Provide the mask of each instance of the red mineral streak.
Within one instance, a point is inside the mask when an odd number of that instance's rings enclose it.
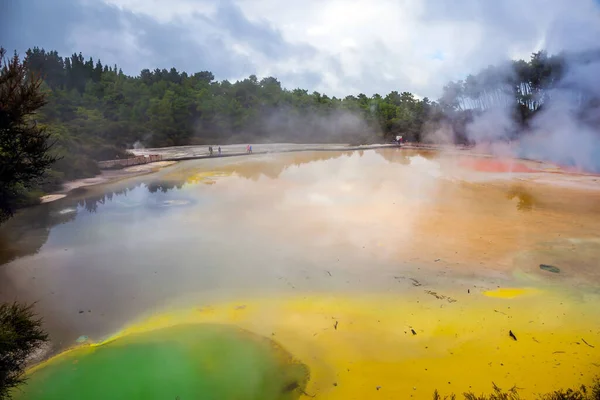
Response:
[[[521,173],[532,172],[538,172],[534,169],[530,168],[526,165],[524,163],[513,160],[485,159],[477,159],[464,159],[459,162],[459,166],[481,172],[517,172]]]

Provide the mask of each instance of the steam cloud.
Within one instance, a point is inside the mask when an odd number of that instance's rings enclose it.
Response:
[[[543,93],[533,93],[533,100],[544,103],[542,107],[530,120],[524,128],[515,119],[514,96],[511,103],[500,100],[495,102],[493,107],[484,107],[485,111],[478,113],[465,126],[463,139],[498,156],[513,156],[552,162],[590,172],[600,172],[600,48],[597,41],[591,39],[600,37],[600,8],[596,3],[593,8],[575,6],[569,11],[562,10],[564,15],[558,12],[545,35],[546,41],[543,47],[553,54],[561,54],[565,57],[562,77]],[[455,141],[459,133],[446,123],[424,133],[429,142],[446,143]],[[514,82],[514,69],[503,66],[494,68],[495,81]],[[464,108],[477,108],[477,104],[466,104]],[[584,53],[591,56],[586,59],[580,56]],[[507,94],[512,89],[507,87]]]
[[[369,135],[375,133],[373,125],[368,124],[364,117],[354,112],[343,110],[335,110],[325,115],[320,115],[316,112],[311,112],[301,115],[295,113],[289,109],[283,109],[275,112],[268,117],[264,126],[267,131],[268,138],[276,138],[283,132],[288,132],[288,138],[294,141],[309,141],[317,143],[324,142],[331,142],[361,144],[368,142]]]
[[[263,143],[346,143],[356,145],[367,144],[381,140],[382,134],[378,124],[373,121],[369,121],[368,115],[353,110],[335,109],[325,111],[312,109],[300,110],[294,107],[283,106],[271,108],[258,117],[254,123],[241,129],[233,126],[233,121],[228,121],[229,128],[225,128],[227,132],[226,139],[220,138],[221,143],[226,144],[251,142],[259,141]],[[197,133],[196,138],[206,141],[201,134]],[[220,115],[222,120],[227,117]]]
[[[585,93],[585,97],[600,99],[600,59],[587,65],[582,65],[576,62],[568,62],[567,67],[567,73],[556,89],[551,90],[548,101],[542,111],[534,117],[529,134],[520,141],[517,154],[522,157],[552,161],[587,171],[600,172],[600,106],[597,104],[583,111],[581,93]]]

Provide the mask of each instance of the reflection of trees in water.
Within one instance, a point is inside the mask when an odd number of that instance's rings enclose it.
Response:
[[[81,200],[78,202],[78,206],[82,207],[87,211],[90,213],[96,213],[98,205],[99,204],[105,204],[105,200],[106,196],[92,196],[94,197],[89,197]]]
[[[327,161],[351,156],[355,154],[362,158],[367,152],[373,151],[389,162],[410,164],[410,156],[417,154],[413,151],[409,153],[402,149],[375,149],[366,151],[362,150],[336,151],[315,151],[299,152],[279,153],[273,158],[263,158],[244,160],[239,163],[226,164],[214,170],[200,170],[193,168],[177,170],[167,176],[169,181],[178,181],[182,175],[190,183],[214,183],[211,178],[222,176],[236,175],[249,180],[256,181],[262,176],[272,179],[277,179],[285,171],[293,167],[299,167],[310,163]],[[418,154],[428,159],[436,158],[435,152],[418,151]]]
[[[149,193],[166,193],[174,189],[181,189],[186,182],[184,178],[145,182],[143,180],[115,183],[106,188],[111,190],[106,192],[95,194],[93,188],[76,190],[68,197],[54,202],[43,204],[23,210],[12,219],[0,227],[0,265],[24,256],[37,253],[46,242],[50,232],[54,226],[74,220],[81,209],[85,210],[89,213],[97,213],[99,206],[109,203],[117,196],[126,196],[131,191],[139,187],[145,186]],[[261,161],[229,165],[223,168],[224,172],[232,172],[246,179],[257,180],[262,175],[274,179],[278,178],[281,173],[292,166],[296,167],[313,162],[329,160],[352,155],[352,151],[346,152],[314,152],[282,154],[273,159]]]
[[[391,163],[398,163],[404,165],[410,165],[410,159],[407,153],[401,149],[379,149],[373,150],[387,161]]]
[[[99,206],[112,202],[115,197],[126,196],[131,191],[139,187],[145,186],[149,193],[166,193],[174,189],[181,189],[186,182],[185,177],[181,179],[174,179],[147,181],[143,178],[133,182],[129,181],[117,182],[104,189],[112,189],[106,192],[95,194],[93,187],[89,189],[77,189],[66,198],[53,202],[32,207],[24,210],[0,227],[0,265],[21,257],[36,253],[47,241],[50,231],[54,226],[74,220],[81,209],[85,210],[89,213],[96,213]],[[275,180],[286,170],[292,167],[298,167],[315,162],[326,161],[354,155],[355,151],[316,152],[312,151],[279,154],[274,158],[227,165],[220,168],[220,172],[229,173],[234,173],[241,177],[255,181],[264,176]],[[401,151],[374,150],[380,155],[390,162],[410,163],[407,155]],[[363,156],[365,152],[359,151],[359,156]]]
[[[154,181],[147,183],[139,182],[118,188],[108,192],[97,195],[88,195],[85,197],[80,197],[76,199],[76,205],[83,208],[90,213],[96,213],[99,205],[103,205],[112,201],[114,196],[127,196],[127,193],[139,187],[145,186],[149,193],[158,193],[156,192],[166,193],[171,190],[176,189],[181,189],[186,181],[180,180],[182,181]]]
[[[92,195],[85,192],[85,197],[79,196],[72,199],[75,203],[76,206],[83,208],[90,213],[96,213],[97,211],[98,205],[103,204],[112,201],[114,196],[126,196],[128,191],[131,191],[138,187],[139,187],[143,184],[139,182],[137,183],[128,185],[116,188],[109,192],[103,193],[96,195]]]
[[[18,258],[37,253],[46,242],[53,227],[75,220],[78,212],[82,208],[90,213],[96,213],[99,205],[103,205],[112,201],[114,197],[127,196],[128,192],[144,185],[143,181],[113,186],[113,190],[99,194],[90,194],[84,189],[76,190],[76,195],[54,202],[43,204],[25,209],[20,212],[13,218],[0,227],[0,265],[10,262]],[[180,190],[185,181],[179,182],[151,182],[146,185],[147,190],[151,193],[159,192],[164,193],[176,188]]]
[[[180,181],[175,182],[171,181],[166,181],[149,183],[147,186],[148,191],[151,193],[155,193],[159,191],[163,193],[167,193],[170,189],[171,190],[175,188],[180,189],[182,188],[185,181]]]
[[[438,157],[439,153],[435,151],[420,150],[416,151],[412,150],[407,150],[400,148],[388,148],[384,149],[374,149],[375,152],[382,157],[387,161],[391,163],[398,163],[404,165],[408,165],[411,163],[410,158],[418,155],[428,160],[432,160]]]
[[[255,181],[262,176],[273,179],[277,179],[284,171],[292,167],[297,167],[314,162],[326,161],[339,158],[343,156],[350,156],[355,152],[351,151],[323,152],[314,152],[299,152],[279,154],[275,159],[260,159],[238,164],[225,165],[219,170],[225,173],[234,173],[240,177]]]
[[[7,263],[13,260],[27,255],[34,254],[40,249],[47,240],[52,227],[74,220],[76,215],[76,211],[65,208],[66,212],[52,212],[50,204],[43,204],[38,206],[29,208],[19,213],[12,219],[5,223],[0,230],[0,265]]]

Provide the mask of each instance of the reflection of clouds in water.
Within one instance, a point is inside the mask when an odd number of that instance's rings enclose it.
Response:
[[[317,193],[310,193],[306,196],[308,197],[309,204],[324,206],[328,206],[333,205],[335,204],[333,200],[328,196],[323,194]]]
[[[441,168],[439,163],[435,161],[425,158],[419,155],[415,155],[417,156],[409,157],[410,163],[410,167],[417,170],[415,173],[423,173],[428,175],[434,178],[438,178],[442,176]]]
[[[57,207],[52,203],[46,203],[20,211],[16,216],[9,220],[0,227],[0,265],[24,256],[37,253],[46,242],[51,231],[51,228],[63,224],[67,224],[76,219],[77,214],[72,207],[68,208],[70,212],[59,212],[65,208],[59,208],[58,212],[53,211]]]
[[[373,152],[366,152],[362,158],[357,153],[323,162],[314,162],[301,168],[285,170],[279,177],[280,181],[291,182],[295,184],[285,191],[284,200],[291,204],[298,203],[298,199],[306,198],[306,193],[318,193],[323,197],[327,197],[338,205],[355,204],[368,204],[394,197],[398,202],[415,200],[419,202],[432,196],[430,191],[435,184],[434,179],[440,175],[438,163],[419,156],[408,157],[409,165],[391,164],[377,153]],[[383,198],[377,197],[383,194]]]
[[[290,240],[294,237],[312,237],[311,243],[321,248],[343,245],[349,245],[354,248],[377,247],[377,257],[389,256],[408,244],[405,240],[410,236],[415,224],[421,217],[421,209],[429,203],[435,202],[439,184],[440,166],[436,161],[423,157],[402,155],[403,162],[391,162],[377,152],[365,152],[362,157],[357,153],[321,161],[315,161],[298,168],[290,168],[283,170],[274,184],[269,184],[269,180],[256,180],[254,186],[248,187],[248,191],[260,194],[250,216],[245,218],[260,222],[260,226],[278,231],[280,221],[286,220],[285,236]],[[272,204],[271,208],[263,209],[265,201]],[[274,209],[277,217],[270,216]]]
[[[455,166],[460,156],[446,156],[430,152],[415,152],[402,149],[386,149],[363,152],[325,152],[264,155],[241,159],[184,162],[155,174],[90,189],[88,194],[60,200],[47,209],[56,211],[52,215],[68,215],[90,221],[90,213],[102,212],[108,223],[128,223],[159,216],[155,212],[166,212],[173,217],[183,207],[189,219],[195,214],[207,224],[234,224],[279,232],[283,220],[286,227],[285,237],[297,240],[296,236],[318,236],[324,244],[352,243],[362,248],[365,242],[375,242],[385,249],[409,246],[405,239],[412,239],[416,231],[427,219],[432,227],[441,222],[434,218],[467,218],[473,228],[477,218],[505,208],[490,192],[477,185],[456,184],[446,178],[468,173]],[[549,205],[550,196],[540,196],[541,206],[533,195],[521,187],[498,193],[500,199],[514,199],[518,211],[527,211],[562,207],[560,199]],[[495,174],[472,172],[486,179]],[[217,184],[208,186],[203,184],[208,180]],[[12,222],[19,226],[20,215]],[[22,232],[28,231],[24,224]]]
[[[16,216],[0,227],[0,264],[8,262],[16,258],[35,253],[46,244],[53,231],[61,224],[76,224],[75,228],[67,228],[66,232],[72,229],[79,229],[78,224],[87,225],[93,215],[99,212],[111,221],[111,215],[118,217],[124,222],[137,219],[140,215],[137,210],[150,209],[167,209],[194,204],[195,199],[181,198],[183,183],[155,181],[153,175],[123,181],[112,184],[93,187],[76,191],[71,196],[49,203],[21,210]],[[62,233],[58,233],[51,242],[59,246],[68,245],[68,238]],[[146,184],[142,183],[149,178],[151,180]]]
[[[130,201],[132,200],[127,201],[127,199],[120,199],[118,198],[113,200],[114,204],[118,206],[120,208],[131,208],[138,207],[142,205],[142,203],[138,201]]]
[[[204,167],[212,177],[216,167],[208,162],[182,162],[178,168],[90,190],[89,195],[62,201],[52,208],[35,207],[24,211],[42,213],[32,220],[17,218],[12,222],[22,227],[21,247],[32,232],[51,236],[38,255],[4,266],[19,290],[12,291],[26,300],[37,298],[27,268],[35,269],[37,286],[56,292],[48,301],[57,317],[64,317],[74,329],[71,340],[95,330],[110,329],[136,315],[180,296],[212,293],[235,296],[291,287],[330,290],[331,277],[319,269],[331,269],[333,277],[346,273],[364,281],[371,272],[385,280],[379,272],[441,258],[435,266],[459,269],[464,268],[477,277],[503,269],[498,260],[510,259],[515,252],[559,232],[564,236],[579,237],[597,227],[598,202],[564,192],[541,195],[538,188],[530,190],[542,204],[523,214],[505,197],[511,186],[451,182],[443,178],[453,171],[440,159],[403,150],[386,152],[365,151],[363,155],[331,153],[250,157],[246,160],[219,160],[228,176],[219,177],[214,185],[184,183],[186,173],[201,174]],[[47,211],[71,208],[80,202],[79,212],[62,216],[66,224],[56,227],[57,214]],[[76,313],[79,306],[94,311],[85,321]],[[96,320],[96,307],[112,317]],[[45,220],[37,230],[29,231],[28,224]],[[487,264],[479,270],[471,265],[479,266],[481,261]],[[340,287],[351,278],[338,281]]]
[[[170,206],[183,206],[190,205],[192,202],[189,200],[166,200],[162,202],[162,205],[165,206],[169,207]]]

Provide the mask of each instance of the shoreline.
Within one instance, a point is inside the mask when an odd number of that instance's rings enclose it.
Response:
[[[222,154],[217,154],[217,150],[218,146],[213,146],[214,150],[214,155],[209,155],[208,146],[178,146],[159,148],[138,149],[128,150],[136,156],[155,154],[161,155],[163,161],[182,161],[196,159],[223,158],[228,157],[236,157],[269,154],[275,154],[296,152],[323,151],[355,151],[388,148],[401,148],[398,145],[389,143],[383,144],[362,145],[336,144],[294,144],[280,143],[276,144],[270,143],[271,144],[258,145],[260,149],[249,154],[246,150],[246,145],[227,145],[221,146],[222,150]]]
[[[191,145],[129,150],[136,156],[142,156],[156,154],[163,156],[162,160],[118,169],[110,169],[102,170],[100,174],[93,177],[64,182],[62,190],[39,197],[41,204],[55,201],[64,198],[74,190],[87,187],[115,182],[119,180],[149,174],[182,161],[205,159],[212,159],[258,155],[303,152],[318,152],[359,151],[391,148],[459,153],[473,157],[494,158],[493,154],[478,151],[474,147],[454,145],[442,145],[418,143],[407,143],[400,146],[391,143],[366,145],[330,144],[304,144],[268,143],[270,144],[257,145],[262,149],[248,154],[245,150],[247,145],[223,145],[221,154],[209,155],[207,146],[197,146]],[[546,161],[516,158],[511,159],[534,163],[547,167],[543,172],[568,176],[593,177],[598,177],[598,175],[583,171],[574,171]],[[538,183],[544,183],[543,179]]]
[[[149,174],[182,161],[201,159],[209,159],[283,153],[317,151],[353,151],[386,148],[401,148],[394,144],[382,144],[354,146],[341,144],[326,144],[322,145],[306,144],[267,144],[263,146],[276,147],[271,150],[263,150],[247,153],[244,145],[222,145],[223,154],[219,155],[208,155],[208,146],[178,146],[146,149],[130,150],[134,155],[163,154],[163,160],[117,169],[111,169],[101,170],[100,174],[93,177],[64,182],[61,190],[40,197],[40,204],[52,202],[64,198],[73,190],[103,184],[111,183],[123,179]],[[189,149],[192,154],[180,152]],[[202,150],[201,154],[193,150]],[[244,151],[236,151],[238,147]],[[173,151],[179,152],[173,155]],[[285,148],[276,148],[281,146]]]
[[[52,202],[67,197],[69,193],[77,189],[82,189],[87,187],[115,182],[123,179],[140,176],[158,171],[159,169],[167,167],[176,163],[176,161],[160,161],[152,163],[144,164],[128,167],[122,169],[108,170],[104,170],[98,175],[94,177],[80,179],[64,182],[62,190],[40,197],[40,204]]]

